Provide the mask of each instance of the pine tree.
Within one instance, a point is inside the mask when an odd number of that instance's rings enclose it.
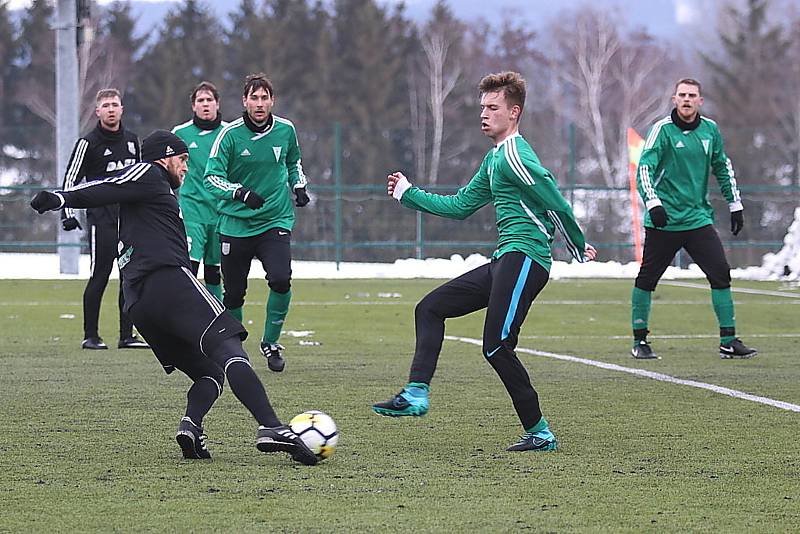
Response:
[[[749,183],[764,180],[770,181],[777,161],[773,135],[775,120],[774,104],[780,96],[776,93],[781,85],[781,65],[789,45],[780,26],[770,24],[767,17],[770,2],[766,0],[748,0],[745,8],[727,7],[727,20],[721,26],[719,37],[722,51],[716,57],[700,54],[711,75],[708,83],[704,84],[703,92],[714,119],[719,122],[726,144],[726,151],[731,158],[738,175],[747,177]]]
[[[222,75],[224,58],[221,38],[223,30],[210,9],[196,0],[188,0],[167,15],[157,35],[157,39],[140,60],[140,72],[131,91],[135,96],[137,112],[140,116],[143,135],[156,128],[167,129],[185,120],[190,113],[190,92],[200,81],[207,80],[219,85]]]
[[[12,96],[11,123],[20,125],[15,136],[21,149],[41,154],[40,158],[31,162],[31,171],[52,174],[55,156],[54,149],[55,101],[55,74],[54,55],[55,45],[54,32],[51,27],[53,8],[47,0],[34,0],[30,7],[25,10],[20,23],[19,52],[18,61],[20,65]]]

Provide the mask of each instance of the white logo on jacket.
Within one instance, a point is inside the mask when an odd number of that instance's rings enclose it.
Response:
[[[273,146],[272,149],[275,156],[276,162],[279,162],[282,149],[282,147],[280,146]]]
[[[706,155],[709,153],[710,145],[711,141],[707,139],[702,139],[704,140],[701,140],[704,150],[704,151]]]
[[[128,143],[127,141],[127,146],[130,153],[131,154],[135,155],[136,153],[136,147],[134,142],[130,141]]]

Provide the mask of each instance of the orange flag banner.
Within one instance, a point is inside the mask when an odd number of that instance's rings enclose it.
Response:
[[[639,203],[639,199],[636,182],[637,168],[644,144],[642,137],[632,128],[627,128],[627,139],[629,159],[629,180],[634,246],[636,261],[641,264],[642,260],[642,251],[643,249],[641,231],[641,221]]]

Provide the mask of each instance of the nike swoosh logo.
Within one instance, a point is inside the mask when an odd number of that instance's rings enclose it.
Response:
[[[722,346],[721,345],[720,350],[727,352],[734,352],[734,350],[732,347],[730,348]]]
[[[289,233],[287,232],[283,232],[279,231],[278,234],[279,235],[284,236],[282,235],[286,235]]]

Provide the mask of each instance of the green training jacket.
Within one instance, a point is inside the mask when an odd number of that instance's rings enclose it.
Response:
[[[402,196],[401,202],[404,206],[432,214],[455,219],[464,219],[491,201],[494,205],[498,235],[498,245],[492,257],[499,257],[508,252],[514,251],[523,253],[549,271],[552,263],[551,246],[557,228],[562,233],[571,254],[580,262],[584,262],[585,239],[569,205],[559,191],[553,175],[541,165],[540,160],[526,140],[520,134],[514,134],[490,150],[486,155],[480,167],[469,183],[452,196],[429,193],[417,187],[410,187]]]

